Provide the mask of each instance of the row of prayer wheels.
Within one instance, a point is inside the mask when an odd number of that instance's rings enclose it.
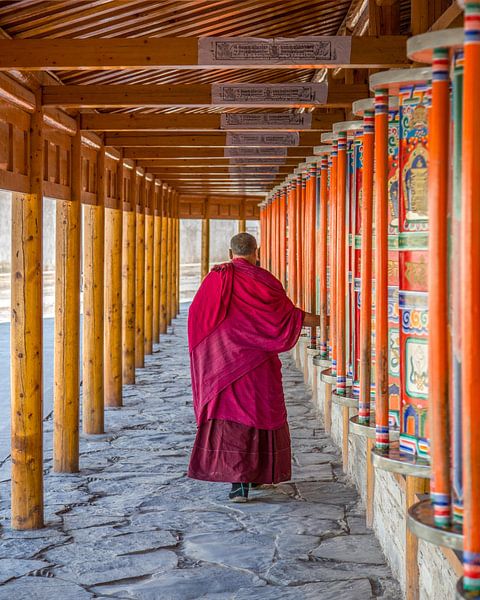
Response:
[[[480,427],[477,374],[480,333],[480,49],[480,1],[465,3],[465,29],[453,29],[412,37],[408,43],[408,57],[426,67],[379,72],[370,77],[371,98],[355,102],[351,110],[358,119],[335,124],[332,131],[321,136],[322,145],[281,184],[273,190],[261,207],[262,264],[281,280],[295,304],[320,315],[320,328],[309,333],[309,346],[316,354],[313,363],[323,367],[322,380],[332,385],[332,399],[340,405],[357,408],[358,414],[351,418],[350,432],[373,439],[371,458],[375,467],[430,481],[430,497],[410,507],[407,521],[412,533],[425,540],[463,552],[464,577],[458,584],[458,597],[480,597],[480,439],[475,433]]]

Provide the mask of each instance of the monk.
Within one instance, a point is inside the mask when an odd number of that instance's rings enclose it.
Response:
[[[230,248],[230,262],[216,266],[205,278],[193,300],[188,316],[188,332],[194,409],[198,428],[187,475],[193,479],[232,483],[229,499],[235,502],[247,502],[250,487],[287,481],[291,478],[291,446],[282,384],[281,365],[278,354],[292,348],[297,342],[303,325],[313,327],[319,325],[319,317],[304,312],[292,304],[281,284],[271,273],[257,265],[258,252],[255,238],[247,233],[240,233],[232,238]]]

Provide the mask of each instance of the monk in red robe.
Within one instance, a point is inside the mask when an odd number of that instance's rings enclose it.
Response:
[[[277,353],[288,351],[296,344],[303,325],[313,327],[319,325],[319,318],[296,308],[288,298],[280,282],[268,271],[257,266],[257,244],[254,237],[245,232],[232,237],[230,253],[231,261],[214,267],[202,283],[190,307],[188,322],[188,332],[194,409],[198,427],[188,472],[189,477],[202,480],[233,483],[229,498],[236,502],[247,502],[249,487],[286,481],[291,478],[291,455],[290,438],[282,384],[281,363]]]

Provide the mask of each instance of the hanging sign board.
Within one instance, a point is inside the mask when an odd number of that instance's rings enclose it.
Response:
[[[300,141],[300,137],[298,132],[287,132],[283,133],[279,132],[265,133],[246,133],[248,132],[237,133],[227,132],[226,137],[226,146],[283,146],[287,147],[294,146],[298,146]]]
[[[313,83],[311,84],[212,84],[211,88],[212,102],[214,104],[226,105],[231,104],[237,105],[241,104],[250,105],[262,105],[291,104],[292,106],[310,104],[321,105],[327,101],[328,91],[328,85],[325,83]]]
[[[238,157],[230,158],[230,165],[248,165],[250,164],[255,165],[280,165],[285,164],[285,158],[277,157],[269,157],[261,156],[257,158],[253,157]]]
[[[229,172],[232,173],[242,174],[243,173],[249,173],[256,174],[254,173],[271,174],[275,174],[279,172],[279,166],[270,166],[229,166]]]
[[[232,148],[226,147],[224,150],[224,156],[228,158],[231,157],[285,157],[287,156],[287,148],[283,147],[248,147],[242,148],[230,147]]]
[[[312,121],[312,117],[311,113],[294,113],[285,112],[281,113],[249,113],[245,114],[229,113],[222,113],[220,128],[224,130],[243,129],[291,129],[306,130],[311,128]]]
[[[265,67],[285,64],[319,68],[326,65],[349,64],[351,52],[351,36],[307,36],[294,38],[237,38],[214,37],[198,38],[198,64],[205,65],[212,65],[237,66],[260,65]]]

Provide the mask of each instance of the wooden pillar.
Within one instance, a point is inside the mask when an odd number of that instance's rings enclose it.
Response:
[[[135,285],[136,253],[136,175],[133,167],[127,189],[128,193],[123,206],[123,229],[122,252],[122,360],[123,384],[135,384],[135,316],[136,312]]]
[[[346,277],[346,196],[346,177],[347,161],[346,150],[347,136],[346,132],[340,132],[338,136],[337,181],[336,209],[337,219],[336,254],[337,273],[336,282],[336,325],[337,347],[337,375],[336,390],[338,394],[344,395],[346,391]]]
[[[462,419],[464,486],[464,514],[463,533],[464,589],[479,594],[480,590],[479,566],[480,562],[480,438],[478,434],[480,423],[480,408],[478,400],[478,341],[480,337],[480,199],[480,147],[478,141],[480,137],[480,121],[478,117],[478,103],[480,96],[480,36],[477,29],[480,18],[480,1],[466,3],[465,16],[464,77],[463,103],[462,190],[461,304],[462,384]]]
[[[30,177],[30,189],[28,194],[13,192],[12,202],[11,337],[11,430],[12,496],[11,520],[13,529],[24,529],[39,528],[43,526],[43,446],[42,442],[43,424],[42,401],[42,224],[43,188],[43,119],[40,94],[37,98],[37,108],[31,118],[30,153],[29,157]]]
[[[209,258],[210,236],[210,222],[208,218],[202,220],[201,243],[201,280],[203,280],[209,271]]]
[[[137,193],[136,216],[136,258],[135,281],[135,296],[136,300],[135,313],[135,368],[144,368],[144,346],[145,324],[145,178],[143,173],[141,174],[136,173],[138,194]]]
[[[169,326],[173,318],[172,310],[173,276],[173,250],[174,246],[173,223],[172,209],[173,207],[173,190],[171,190],[169,195],[168,206],[168,240],[167,263],[167,322]]]
[[[448,302],[449,298],[447,260],[448,237],[449,187],[450,166],[449,162],[450,100],[449,57],[447,48],[436,48],[433,55],[432,94],[429,124],[428,212],[429,224],[428,293],[429,337],[428,367],[429,371],[429,410],[432,474],[433,485],[431,495],[436,526],[449,527],[451,519],[450,429],[449,366],[449,316]]]
[[[146,188],[145,195],[145,280],[144,287],[145,303],[144,340],[144,353],[147,355],[152,354],[153,350],[153,281],[154,259],[154,209],[153,204],[154,182],[152,179],[145,183]]]
[[[97,204],[93,205],[88,204],[84,206],[84,250],[83,273],[83,302],[84,306],[83,329],[83,431],[88,434],[99,434],[104,432],[104,238],[105,184],[105,151],[103,147],[98,153],[97,166]]]
[[[335,140],[332,144],[330,178],[330,184],[329,201],[331,213],[330,257],[330,330],[332,371],[332,375],[336,376],[337,370],[336,327],[336,288],[337,276],[336,249],[337,227],[337,208],[336,204],[337,192],[337,144]]]
[[[154,249],[153,266],[153,342],[158,344],[160,340],[161,297],[161,230],[162,226],[161,207],[161,183],[155,179],[154,184],[154,236],[153,245]]]
[[[327,270],[328,252],[327,241],[328,213],[327,209],[328,197],[328,160],[327,156],[323,155],[321,161],[320,202],[319,227],[320,225],[318,247],[318,272],[320,287],[320,308],[320,352],[322,359],[328,359],[328,303]]]
[[[287,226],[288,230],[287,247],[287,273],[288,293],[291,300],[295,303],[296,297],[296,243],[295,239],[296,233],[296,219],[295,196],[295,189],[294,182],[290,180],[287,184]]]
[[[167,333],[167,281],[167,268],[168,262],[167,258],[168,248],[168,220],[166,210],[167,212],[168,186],[162,185],[161,206],[161,259],[160,282],[160,334],[164,334]]]
[[[388,89],[377,89],[375,95],[375,181],[376,185],[375,218],[375,234],[376,238],[375,257],[375,381],[376,403],[376,447],[380,450],[387,451],[389,447],[389,394],[388,353],[389,336],[388,327],[388,207],[388,176],[389,172],[388,161]]]
[[[363,166],[362,189],[361,224],[361,280],[360,337],[360,362],[359,419],[359,423],[370,424],[371,369],[371,340],[372,268],[372,222],[373,200],[374,156],[374,116],[373,111],[365,110],[363,121]]]
[[[286,261],[287,257],[286,250],[286,207],[287,203],[286,190],[286,185],[283,185],[281,189],[280,198],[280,213],[279,234],[280,238],[279,251],[280,255],[279,260],[280,281],[285,288],[287,282],[286,277]]]
[[[176,294],[176,315],[180,314],[180,258],[181,260],[180,252],[181,248],[180,241],[180,219],[178,215],[178,202],[177,200],[176,219],[176,238],[177,242],[176,249]]]
[[[81,136],[78,130],[72,141],[72,175],[70,200],[57,200],[56,209],[56,229],[55,242],[56,252],[55,277],[54,368],[54,423],[53,466],[55,472],[77,472],[79,468],[79,382],[80,338],[80,275],[81,253]]]
[[[239,219],[238,224],[238,233],[246,232],[246,219]]]
[[[122,272],[123,192],[123,163],[121,159],[117,165],[117,197],[115,202],[105,207],[105,295],[104,300],[105,312],[104,335],[105,346],[104,351],[104,369],[105,405],[111,407],[118,407],[122,405]]]
[[[308,218],[309,226],[307,243],[309,258],[308,264],[309,270],[307,275],[309,283],[309,302],[308,307],[310,312],[316,314],[317,312],[316,300],[317,296],[316,281],[317,275],[316,252],[316,188],[317,166],[315,162],[309,166],[310,172],[308,187],[308,208],[309,214]],[[316,327],[312,327],[310,337],[310,346],[316,349],[317,339],[316,335],[317,331]]]
[[[178,314],[178,290],[179,260],[179,221],[177,212],[178,202],[177,194],[175,193],[174,201],[173,224],[173,233],[174,237],[173,256],[172,279],[172,317],[175,318]]]
[[[296,213],[295,224],[296,225],[295,238],[296,252],[295,250],[296,262],[295,272],[296,276],[296,303],[299,307],[303,307],[303,280],[302,278],[303,266],[302,262],[303,258],[302,246],[303,242],[302,233],[302,183],[302,179],[301,175],[297,175],[295,183],[296,183],[295,194],[295,209]]]
[[[419,580],[418,557],[418,538],[406,525],[405,540],[405,594],[406,600],[419,600]],[[409,508],[418,501],[418,495],[428,492],[429,480],[423,479],[407,475],[405,479],[405,513],[407,513]]]

